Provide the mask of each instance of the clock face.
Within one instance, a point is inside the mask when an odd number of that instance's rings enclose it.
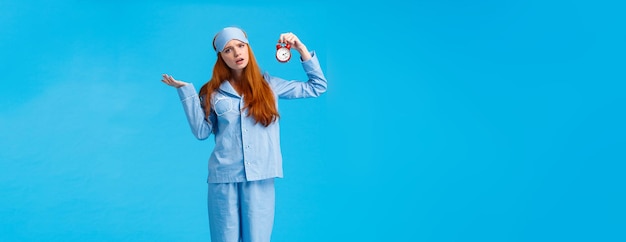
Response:
[[[281,62],[288,62],[291,57],[291,53],[289,49],[284,47],[282,48],[277,49],[276,56],[277,60]]]

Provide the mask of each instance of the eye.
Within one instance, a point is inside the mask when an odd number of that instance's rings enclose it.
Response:
[[[237,47],[241,48],[245,47],[245,44],[241,43],[237,45],[239,46]]]
[[[222,52],[226,54],[228,54],[230,52],[231,48],[227,48],[222,51]]]

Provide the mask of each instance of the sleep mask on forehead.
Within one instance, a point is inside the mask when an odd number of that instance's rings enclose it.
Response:
[[[247,44],[248,43],[248,39],[246,37],[244,33],[241,29],[234,27],[228,27],[221,30],[221,31],[216,34],[214,41],[214,47],[215,49],[218,53],[224,49],[227,43],[231,40],[236,39],[241,41]]]

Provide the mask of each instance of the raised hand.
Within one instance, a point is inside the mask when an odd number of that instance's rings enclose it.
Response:
[[[178,88],[186,85],[187,83],[181,81],[175,80],[172,76],[165,74],[162,75],[162,79],[161,81],[166,84],[173,87]]]
[[[306,46],[300,40],[296,35],[290,32],[286,33],[282,33],[279,38],[278,43],[284,43],[289,44],[292,48],[296,50],[300,53],[302,61],[306,61],[310,59],[312,57],[311,56]]]

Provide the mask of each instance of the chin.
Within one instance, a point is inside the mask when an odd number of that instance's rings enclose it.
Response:
[[[230,69],[235,70],[242,70],[246,68],[247,67],[247,63],[246,63],[239,65],[235,64],[229,65]]]

